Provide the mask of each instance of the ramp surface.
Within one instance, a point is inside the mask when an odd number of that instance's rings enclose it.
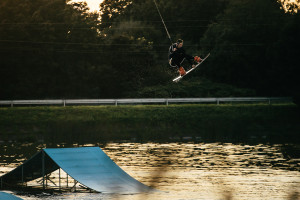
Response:
[[[136,193],[147,192],[151,190],[151,188],[141,183],[135,179],[130,176],[118,166],[98,147],[86,147],[82,148],[66,148],[44,149],[47,155],[61,168],[73,178],[82,184],[96,191],[104,193]]]
[[[4,192],[0,192],[0,200],[22,200],[22,199],[11,194]]]
[[[42,177],[60,168],[64,170],[67,174],[80,183],[85,186],[98,192],[105,193],[114,193],[127,194],[149,192],[155,190],[141,183],[129,175],[118,166],[98,147],[82,147],[78,148],[54,148],[44,149],[36,154],[31,158],[15,169],[0,177],[1,185],[9,188],[19,184],[23,185],[23,183]]]

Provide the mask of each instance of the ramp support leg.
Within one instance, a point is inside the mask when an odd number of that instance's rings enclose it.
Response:
[[[76,191],[76,184],[78,183],[74,178],[74,184],[72,188],[71,187],[71,191],[77,192]]]
[[[61,190],[61,168],[59,168],[59,190]]]
[[[43,150],[42,153],[42,169],[43,183],[43,190],[45,190],[45,165],[44,160],[45,154]]]
[[[23,168],[24,166],[22,164],[22,186],[24,183],[24,172]]]

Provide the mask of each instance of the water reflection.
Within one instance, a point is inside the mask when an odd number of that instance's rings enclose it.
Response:
[[[167,192],[162,192],[157,194],[143,195],[113,195],[94,193],[72,193],[68,192],[60,194],[48,195],[45,193],[21,195],[25,199],[102,199],[220,199],[295,199],[299,197],[300,175],[300,154],[299,147],[294,145],[271,145],[261,144],[255,145],[208,143],[129,143],[83,144],[37,144],[33,143],[19,144],[0,144],[0,175],[4,174],[29,158],[42,148],[57,147],[99,146],[123,169],[132,176],[145,184]],[[66,174],[62,174],[62,184],[66,184]],[[58,176],[57,172],[52,174],[54,182]]]

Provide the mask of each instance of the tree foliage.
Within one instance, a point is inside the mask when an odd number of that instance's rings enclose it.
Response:
[[[298,94],[299,88],[297,55],[298,55],[300,24],[299,13],[291,12],[298,9],[295,4],[284,11],[284,4],[271,0],[205,0],[201,1],[177,0],[157,0],[158,6],[173,40],[180,38],[184,39],[184,44],[189,54],[203,56],[210,51],[211,57],[192,75],[194,78],[190,88],[186,83],[175,85],[169,82],[175,75],[167,64],[167,53],[170,43],[153,0],[114,0],[104,0],[100,7],[100,15],[88,12],[87,3],[73,3],[63,0],[1,0],[0,5],[0,99],[57,98],[104,98],[145,97],[157,96],[155,91],[160,91],[158,96],[172,97],[170,96],[211,96],[254,95],[253,90],[259,95],[289,96]],[[218,88],[217,92],[213,93],[199,88],[204,81],[208,88]],[[244,92],[231,87],[250,88]],[[228,84],[216,84],[212,81]],[[182,81],[191,81],[188,78]]]
[[[218,17],[217,21],[211,25],[201,39],[200,43],[204,45],[205,49],[210,49],[213,55],[210,63],[210,67],[206,69],[204,73],[209,77],[215,80],[235,85],[241,87],[247,87],[255,89],[260,95],[291,95],[295,90],[295,86],[299,85],[294,77],[297,71],[296,67],[297,65],[295,53],[299,52],[296,47],[299,45],[299,35],[300,27],[299,14],[292,15],[282,12],[279,4],[273,1],[244,0],[231,1],[224,13]]]

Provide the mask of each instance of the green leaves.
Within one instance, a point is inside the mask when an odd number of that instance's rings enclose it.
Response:
[[[149,97],[144,91],[150,89],[160,91],[159,96],[169,95],[167,91],[174,90],[173,86],[168,84],[174,75],[168,65],[167,60],[168,50],[170,43],[156,8],[153,0],[142,1],[138,0],[105,0],[101,5],[100,16],[96,13],[89,13],[86,3],[73,3],[60,0],[38,0],[34,1],[24,0],[1,0],[0,5],[0,99],[53,98],[109,98],[134,97],[144,94]],[[297,60],[299,41],[299,14],[290,15],[280,9],[281,4],[274,1],[248,0],[206,0],[200,1],[180,0],[157,0],[158,6],[164,19],[173,40],[180,38],[184,39],[187,54],[205,56],[209,51],[212,55],[204,66],[191,76],[197,78],[197,84],[201,84],[203,77],[219,82],[233,85],[237,87],[256,89],[258,95],[288,95],[300,90],[296,85],[300,85],[297,76]],[[179,93],[178,97],[190,94],[194,95],[195,88],[184,88],[190,90],[185,93]],[[211,96],[221,94],[211,92]],[[155,96],[159,93],[150,91]]]
[[[280,10],[280,5],[276,2],[271,1],[247,0],[242,1],[231,1],[224,13],[218,16],[216,23],[212,24],[206,32],[200,43],[208,45],[204,49],[208,51],[211,47],[212,58],[211,56],[210,68],[206,68],[205,72],[211,79],[235,85],[239,87],[246,87],[255,89],[259,95],[292,95],[292,92],[287,92],[291,86],[298,85],[295,80],[292,85],[289,79],[297,71],[293,70],[288,71],[284,70],[290,68],[296,64],[296,62],[286,62],[278,61],[288,56],[293,60],[294,56],[290,56],[276,53],[279,49],[275,50],[273,45],[289,37],[294,42],[287,42],[279,48],[287,45],[286,50],[296,51],[294,44],[299,42],[299,38],[295,36],[299,22],[298,20],[293,21],[291,16]],[[294,30],[288,33],[282,34],[285,28],[287,23],[293,23]],[[285,78],[281,78],[283,70],[287,75]],[[280,79],[280,86],[273,83],[277,83]],[[276,64],[275,60],[280,62]]]

